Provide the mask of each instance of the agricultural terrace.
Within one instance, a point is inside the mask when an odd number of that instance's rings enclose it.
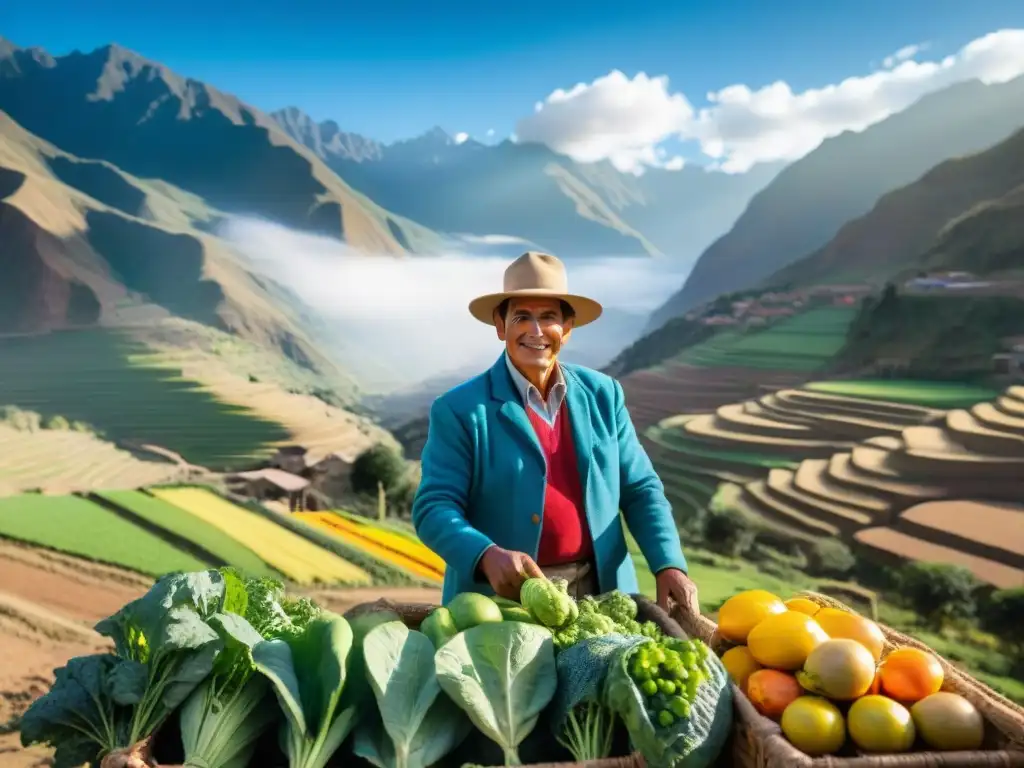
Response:
[[[374,525],[369,520],[343,516],[332,512],[295,513],[295,517],[341,540],[346,544],[359,549],[368,555],[386,564],[426,580],[439,583],[443,580],[446,563],[422,543],[406,535]]]
[[[980,580],[1001,588],[1024,586],[1024,545],[1018,533],[1024,526],[1024,508],[1017,506],[1024,497],[1024,387],[1011,387],[993,401],[943,412],[924,423],[900,423],[892,411],[889,432],[855,442],[831,455],[808,458],[795,467],[772,469],[767,476],[744,483],[739,503],[743,510],[792,531],[795,537],[842,538],[876,560],[897,564],[911,559],[965,566]],[[815,392],[808,402],[822,408],[815,398],[829,398],[825,393]],[[842,399],[831,407],[847,407],[848,399]]]
[[[222,531],[249,549],[265,562],[291,580],[301,584],[310,584],[315,582],[366,585],[371,584],[371,577],[365,571],[288,529],[256,513],[238,506],[205,489],[196,487],[150,488],[151,495],[192,515]]]
[[[0,499],[0,536],[41,546],[87,559],[119,566],[155,577],[176,570],[202,570],[212,565],[177,548],[157,535],[136,525],[115,513],[80,497],[26,494]]]
[[[194,382],[181,377],[179,368],[161,367],[149,349],[124,333],[112,330],[59,331],[39,336],[0,338],[0,404],[9,404],[47,416],[58,415],[95,426],[110,440],[155,444],[174,451],[194,464],[227,469],[251,463],[252,459],[270,454],[270,444],[287,439],[290,434],[278,423],[255,415],[252,411],[220,401]]]
[[[94,488],[132,488],[171,480],[180,472],[176,464],[164,461],[144,459],[86,432],[58,429],[20,430],[0,423],[0,496],[41,488],[50,493],[67,493]]]
[[[203,559],[215,564],[232,566],[249,575],[280,578],[280,574],[266,564],[250,549],[225,532],[194,515],[161,499],[137,490],[123,491],[102,491],[90,495],[90,499],[108,505],[113,509],[136,520],[140,523],[177,540],[188,542],[209,555]]]
[[[883,380],[832,380],[806,383],[805,387],[809,390],[852,397],[901,403],[939,409],[968,408],[980,402],[994,399],[1000,393],[988,387],[966,383],[887,379]]]

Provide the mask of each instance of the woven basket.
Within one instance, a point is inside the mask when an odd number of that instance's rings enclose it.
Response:
[[[922,643],[879,623],[886,640],[885,652],[902,647],[913,647],[930,652],[938,658],[944,670],[943,689],[961,694],[975,706],[986,720],[986,749],[966,752],[931,752],[923,751],[894,755],[876,755],[854,752],[849,756],[832,756],[812,758],[797,749],[786,739],[777,723],[759,714],[744,694],[735,686],[735,721],[732,752],[733,763],[738,768],[881,768],[1024,768],[1024,709],[1015,704],[951,664]],[[719,654],[732,645],[719,636],[716,625],[705,617],[689,618],[678,613],[673,616],[688,633],[704,640]],[[849,607],[831,597],[813,592],[803,592],[799,594],[822,606],[851,611]]]
[[[371,603],[362,604],[351,609],[346,615],[352,616],[371,611],[391,610],[398,614],[406,625],[412,628],[418,628],[422,622],[436,606],[427,604],[394,603],[384,598]],[[685,639],[686,635],[678,622],[649,599],[641,595],[632,595],[638,606],[638,621],[653,621],[665,635]],[[645,768],[646,762],[637,751],[629,756],[579,762],[533,763],[523,768]]]

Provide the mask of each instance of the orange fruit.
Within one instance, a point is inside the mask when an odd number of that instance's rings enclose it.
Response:
[[[733,681],[741,690],[745,690],[747,681],[750,675],[762,668],[753,657],[746,646],[738,646],[728,650],[722,655],[721,660]]]
[[[826,607],[814,615],[815,620],[830,637],[834,639],[844,638],[854,640],[862,644],[872,655],[876,664],[881,658],[885,643],[885,638],[881,630],[876,623],[860,615],[839,609]]]
[[[879,753],[897,753],[909,751],[916,737],[916,729],[910,711],[901,704],[884,696],[869,695],[859,699],[852,704],[847,714],[847,726],[850,737],[858,747],[866,752]]]
[[[886,656],[879,669],[879,674],[882,693],[901,702],[916,702],[939,691],[944,679],[944,672],[938,660],[933,654],[914,648],[901,648],[893,651]]]
[[[761,669],[751,674],[748,679],[745,692],[757,711],[763,715],[775,719],[781,717],[787,706],[804,694],[803,689],[792,674],[771,669]]]
[[[768,616],[782,613],[787,610],[784,604],[776,595],[764,590],[747,590],[730,597],[718,610],[718,630],[720,635],[733,643],[742,644],[746,643],[749,632],[759,623]]]
[[[821,606],[809,599],[801,597],[797,597],[786,600],[784,604],[788,610],[797,611],[806,614],[810,616],[814,616],[821,610]]]
[[[829,638],[813,618],[797,611],[787,611],[766,617],[749,632],[747,645],[755,660],[763,666],[783,670],[796,670],[802,667],[811,651]]]
[[[842,714],[834,704],[823,698],[815,696],[801,696],[785,708],[780,723],[783,733],[796,748],[810,756],[816,756],[835,753],[843,746],[846,738],[845,722]]]

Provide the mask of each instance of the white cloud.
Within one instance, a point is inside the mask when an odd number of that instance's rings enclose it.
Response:
[[[886,69],[890,69],[900,62],[914,58],[918,53],[922,52],[928,48],[928,43],[906,45],[894,53],[886,57],[883,61],[883,65]]]
[[[463,143],[468,140],[469,136],[468,132],[459,132],[453,137],[455,144],[459,145]]]
[[[491,128],[487,130],[486,135],[489,138],[494,136],[495,134],[495,128]]]
[[[986,83],[1004,82],[1024,73],[1024,30],[1001,30],[973,40],[954,54],[938,60],[916,61],[921,46],[908,46],[892,55],[892,65],[830,85],[795,93],[788,84],[780,80],[755,90],[738,83],[707,94],[708,105],[695,110],[684,94],[671,91],[666,77],[652,77],[642,72],[631,78],[616,70],[589,83],[554,91],[515,127],[517,140],[541,142],[582,162],[609,160],[622,170],[641,172],[646,167],[676,166],[682,161],[659,154],[659,146],[670,137],[693,142],[724,171],[742,172],[759,162],[797,159],[817,147],[825,139],[849,130],[859,131],[909,106],[921,96],[960,81],[979,79]]]

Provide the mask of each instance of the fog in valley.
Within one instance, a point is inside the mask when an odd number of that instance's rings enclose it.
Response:
[[[500,235],[452,239],[445,255],[394,257],[365,254],[336,239],[301,233],[256,218],[233,218],[224,223],[219,234],[234,245],[251,267],[295,293],[321,320],[319,332],[329,351],[370,389],[402,391],[432,379],[463,378],[490,365],[502,349],[493,329],[478,322],[468,314],[467,305],[477,295],[501,290],[503,273],[511,259],[533,245]],[[567,261],[570,291],[591,296],[605,305],[605,314],[597,322],[576,332],[566,349],[564,358],[599,368],[640,335],[648,315],[682,285],[686,275],[665,259],[598,257]]]

